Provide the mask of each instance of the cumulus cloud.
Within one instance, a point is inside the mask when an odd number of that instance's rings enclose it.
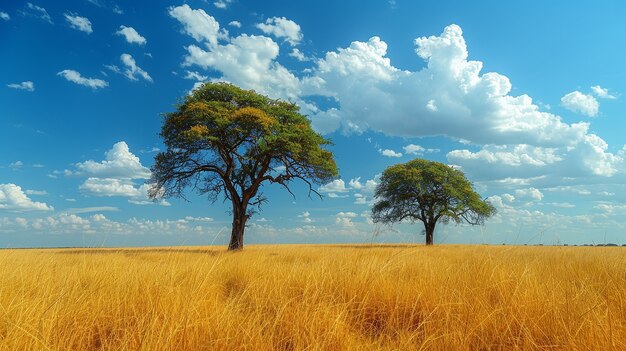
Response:
[[[342,227],[353,227],[356,225],[353,221],[354,217],[355,218],[359,216],[355,213],[353,212],[340,212],[336,214],[335,219],[335,224]]]
[[[598,85],[591,87],[592,91],[598,98],[607,99],[615,99],[618,97],[609,93],[608,89],[602,87]]]
[[[67,80],[74,83],[92,88],[94,90],[108,86],[108,82],[100,79],[94,78],[87,78],[83,77],[80,73],[74,70],[66,69],[56,74],[63,77]]]
[[[0,19],[1,19],[5,21],[11,20],[10,19],[10,15],[8,13],[0,11]]]
[[[410,137],[439,135],[468,140],[475,143],[509,143],[543,145],[562,144],[581,139],[588,129],[588,123],[566,124],[556,115],[541,111],[528,95],[513,96],[509,95],[512,85],[507,77],[496,72],[481,73],[483,64],[479,61],[468,61],[468,52],[461,28],[456,25],[449,25],[440,36],[420,37],[415,40],[417,55],[427,62],[427,67],[417,72],[402,70],[394,67],[387,55],[387,44],[378,37],[372,37],[366,42],[355,41],[349,47],[326,53],[325,57],[319,60],[309,79],[316,81],[316,85],[307,84],[307,94],[317,94],[334,98],[341,107],[322,111],[312,115],[314,126],[325,133],[341,128],[347,132],[362,132],[369,129],[390,135]]]
[[[18,212],[31,211],[53,211],[53,207],[41,202],[36,202],[30,199],[20,186],[10,183],[6,184],[0,184],[0,210],[9,210]]]
[[[186,67],[196,65],[205,69],[213,69],[222,73],[221,79],[243,87],[247,89],[252,89],[275,98],[280,98],[293,101],[299,101],[301,92],[299,79],[283,66],[275,62],[279,52],[279,46],[272,39],[262,36],[250,36],[243,34],[234,38],[227,45],[218,45],[211,49],[205,50],[192,44],[186,48],[188,53],[183,63]]]
[[[321,193],[326,193],[329,197],[334,198],[340,197],[344,197],[346,196],[337,195],[347,192],[348,190],[345,186],[345,182],[341,179],[337,179],[320,187],[318,190]]]
[[[175,233],[180,234],[188,234],[209,233],[215,235],[220,233],[220,227],[216,228],[212,225],[213,219],[206,217],[194,217],[188,216],[184,218],[151,220],[133,217],[123,221],[115,221],[100,213],[82,216],[72,213],[58,213],[60,214],[36,218],[24,218],[18,217],[12,218],[0,217],[0,232],[11,232],[22,231],[27,227],[30,233],[61,234],[125,234],[138,234],[159,235]]]
[[[477,152],[471,152],[467,149],[461,150],[454,150],[448,153],[447,157],[449,161],[455,164],[465,164],[465,161],[472,160],[480,160],[486,163],[507,166],[543,166],[557,162],[562,160],[558,153],[556,148],[548,148],[536,147],[529,145],[520,144],[520,145],[509,146],[487,145],[481,150]]]
[[[233,21],[229,22],[229,25],[236,28],[241,28],[242,26],[241,22],[237,21]]]
[[[587,95],[582,93],[578,91],[574,91],[565,95],[561,99],[561,103],[563,107],[573,112],[582,114],[591,117],[596,117],[598,113],[599,109],[599,104],[597,100],[591,95]]]
[[[98,178],[136,179],[146,179],[150,178],[151,173],[149,169],[145,167],[141,164],[140,159],[131,152],[126,142],[122,141],[114,144],[112,148],[105,153],[105,159],[100,162],[90,160],[83,162],[77,163],[76,167],[79,174],[83,174]]]
[[[124,37],[128,43],[132,44],[145,45],[148,41],[136,31],[133,27],[129,27],[122,25],[121,25],[119,30],[116,33],[116,35],[119,35]]]
[[[377,36],[365,42],[356,41],[343,48],[328,52],[299,78],[279,63],[279,46],[272,38],[244,34],[228,39],[228,43],[213,45],[206,38],[201,40],[207,48],[189,44],[183,64],[219,72],[219,79],[274,97],[297,102],[305,114],[311,117],[314,128],[324,133],[341,130],[345,133],[359,133],[369,130],[380,132],[389,136],[420,137],[439,135],[458,140],[465,144],[485,145],[477,150],[454,150],[447,155],[449,163],[461,166],[464,171],[479,175],[477,179],[502,181],[502,185],[543,181],[547,174],[564,177],[613,176],[623,168],[624,155],[609,152],[608,145],[599,137],[589,133],[589,122],[565,123],[560,116],[542,111],[529,95],[511,96],[512,84],[506,76],[495,72],[482,72],[483,62],[468,60],[469,53],[460,26],[450,25],[439,35],[416,38],[415,43],[417,57],[427,63],[426,67],[415,72],[394,67],[387,55],[387,44]],[[309,100],[311,96],[332,99],[338,107],[323,110]],[[411,144],[404,147],[404,153],[414,155],[440,151]],[[389,150],[386,155],[398,156],[400,152]],[[338,197],[339,192],[329,192],[330,196]]]
[[[153,82],[153,81],[149,74],[137,65],[133,57],[129,54],[124,54],[120,55],[121,62],[127,67],[124,71],[124,75],[129,79],[133,81],[138,81],[137,75],[138,76],[149,82]]]
[[[433,153],[441,151],[438,149],[425,148],[419,145],[413,144],[409,144],[403,147],[405,154],[414,155],[422,155],[426,153]]]
[[[213,5],[217,8],[222,9],[226,9],[228,6],[232,1],[233,0],[221,0],[213,2]]]
[[[273,17],[267,19],[264,23],[260,23],[256,25],[263,33],[275,36],[277,38],[284,38],[290,45],[294,46],[300,43],[303,37],[300,27],[298,24],[284,17]]]
[[[595,134],[586,134],[573,146],[564,146],[553,148],[540,147],[522,144],[516,145],[485,145],[479,151],[473,152],[467,149],[450,151],[447,155],[447,160],[451,163],[460,166],[475,179],[481,180],[500,179],[520,177],[529,178],[548,175],[552,176],[552,182],[558,182],[560,177],[610,177],[616,174],[624,165],[624,159],[621,155],[608,152],[608,144]]]
[[[19,83],[15,83],[7,84],[7,87],[20,90],[25,90],[31,92],[33,92],[35,90],[34,83],[31,81],[26,81]]]
[[[91,34],[93,32],[91,23],[89,19],[85,17],[80,16],[76,14],[69,13],[65,13],[64,16],[67,21],[70,25],[71,28]]]
[[[218,39],[224,36],[224,34],[220,32],[220,28],[219,24],[215,18],[207,14],[204,10],[200,9],[193,10],[186,4],[176,7],[170,7],[168,12],[170,16],[178,20],[184,26],[184,32],[199,42],[206,42],[213,47],[217,45]]]
[[[139,197],[140,193],[140,189],[136,188],[133,182],[126,179],[104,178],[97,178],[89,177],[84,183],[79,186],[80,190],[91,195],[111,197],[114,196]]]
[[[378,149],[379,153],[386,157],[397,158],[402,157],[402,153],[400,153],[390,149]]]
[[[516,197],[519,198],[527,198],[536,201],[540,201],[542,200],[544,195],[543,194],[540,190],[530,187],[532,188],[521,189],[517,189],[515,192]]]
[[[307,223],[312,223],[313,221],[310,217],[310,213],[307,211],[306,211],[297,216],[300,218],[302,222]]]
[[[369,179],[364,182],[366,183],[361,183],[361,177],[354,178],[349,181],[349,185],[351,189],[369,194],[373,193],[375,189],[378,184],[381,174],[377,174],[373,179]]]
[[[80,191],[87,195],[103,197],[127,197],[129,202],[134,204],[141,205],[153,204],[154,202],[148,198],[148,193],[151,187],[151,184],[145,184],[137,185],[134,180],[138,179],[142,180],[149,179],[151,175],[150,170],[142,165],[138,157],[133,154],[126,143],[122,141],[113,145],[112,149],[105,153],[105,159],[100,162],[90,160],[76,164],[76,172],[69,172],[73,175],[81,175],[89,177],[78,187]],[[170,204],[162,200],[159,203],[166,206]]]

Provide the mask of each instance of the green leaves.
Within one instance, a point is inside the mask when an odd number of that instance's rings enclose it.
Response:
[[[166,196],[182,196],[184,188],[190,185],[200,193],[221,192],[228,198],[243,202],[252,201],[252,197],[262,198],[258,191],[261,183],[268,181],[287,187],[289,182],[295,179],[305,180],[312,192],[311,184],[322,184],[335,178],[338,173],[333,154],[324,148],[331,143],[313,130],[308,119],[300,113],[296,104],[268,98],[253,91],[248,91],[227,83],[206,83],[186,97],[177,107],[176,111],[165,114],[161,135],[168,150],[157,155],[153,173],[153,180],[158,188],[164,190]],[[285,170],[280,174],[275,174],[269,171],[281,168]],[[213,200],[216,194],[209,194]]]
[[[432,225],[433,230],[437,221],[447,222],[452,221],[457,223],[466,222],[472,224],[482,224],[485,219],[496,213],[495,208],[476,193],[471,184],[460,170],[455,169],[442,163],[420,159],[416,159],[406,163],[392,166],[385,170],[377,187],[375,193],[377,200],[372,209],[372,214],[374,222],[391,223],[406,220],[423,222],[426,227]]]

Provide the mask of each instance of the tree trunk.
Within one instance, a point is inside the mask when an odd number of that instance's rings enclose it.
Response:
[[[233,206],[233,219],[231,237],[230,242],[228,247],[228,251],[243,250],[243,240],[245,227],[247,218],[245,206],[244,208]]]
[[[433,245],[433,239],[434,235],[435,223],[428,223],[424,225],[426,226],[425,227],[426,245]]]

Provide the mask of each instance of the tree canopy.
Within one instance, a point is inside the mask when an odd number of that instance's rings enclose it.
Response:
[[[452,221],[456,223],[464,222],[475,225],[483,224],[485,219],[496,213],[495,209],[488,201],[484,200],[474,191],[472,183],[468,181],[462,172],[442,163],[420,159],[415,159],[406,163],[391,166],[384,171],[380,182],[375,191],[376,201],[372,210],[373,222],[392,223],[406,220],[411,222],[420,221],[424,224],[427,245],[432,245],[435,227],[438,222],[445,223]]]
[[[156,155],[151,180],[154,185],[150,193],[151,197],[184,197],[185,190],[189,188],[206,195],[212,203],[222,196],[232,202],[233,223],[229,250],[242,249],[246,222],[266,200],[261,191],[263,183],[278,183],[293,195],[290,185],[293,180],[299,179],[308,185],[309,193],[317,193],[313,188],[313,184],[324,184],[337,177],[338,172],[333,153],[325,149],[332,143],[311,129],[310,121],[299,112],[299,107],[293,103],[272,99],[252,91],[245,90],[228,83],[206,83],[187,96],[174,112],[164,114],[164,121],[160,135],[168,149]]]

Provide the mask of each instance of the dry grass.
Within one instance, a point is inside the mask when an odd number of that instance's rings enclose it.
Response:
[[[0,250],[0,350],[335,350],[626,350],[626,248],[441,246],[437,247],[287,246],[249,246],[242,253],[228,254],[222,248],[91,250]]]

